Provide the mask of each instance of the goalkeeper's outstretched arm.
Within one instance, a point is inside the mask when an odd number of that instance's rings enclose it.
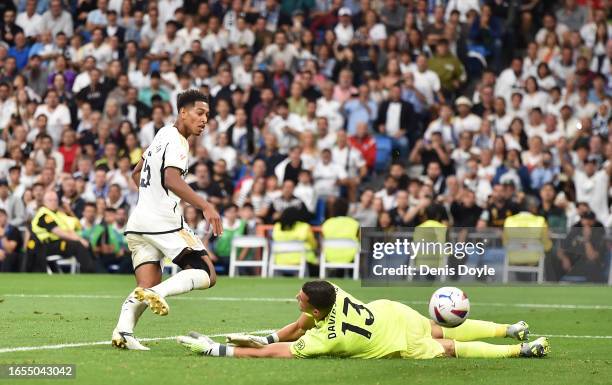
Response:
[[[284,327],[276,332],[278,336],[278,342],[291,342],[295,341],[305,334],[307,330],[311,329],[314,325],[314,321],[312,317],[307,316],[306,314],[302,313],[298,319],[294,322]]]
[[[241,334],[232,334],[227,336],[226,342],[239,347],[260,348],[267,345],[282,342],[291,342],[295,341],[305,334],[306,331],[314,327],[314,322],[312,318],[302,313],[298,319],[294,322],[289,324],[275,332],[267,336],[260,336]]]
[[[293,358],[290,348],[291,342],[280,342],[267,345],[259,348],[235,347],[233,351],[233,357],[242,358],[285,358]]]

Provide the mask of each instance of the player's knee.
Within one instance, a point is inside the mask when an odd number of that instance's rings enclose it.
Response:
[[[182,269],[196,269],[205,271],[208,275],[209,279],[209,283],[208,288],[213,287],[216,283],[216,276],[215,272],[214,267],[208,258],[205,250],[194,250],[183,254],[178,256],[173,262],[178,265]]]

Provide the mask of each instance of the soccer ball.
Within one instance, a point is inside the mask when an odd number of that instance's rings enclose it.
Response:
[[[469,315],[470,305],[469,301],[465,293],[461,290],[455,287],[442,287],[435,291],[430,300],[429,305],[429,313],[432,320],[433,320],[438,324],[445,327],[456,327],[463,323]]]

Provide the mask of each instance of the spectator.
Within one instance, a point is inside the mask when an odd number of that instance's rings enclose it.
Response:
[[[8,222],[8,217],[6,211],[0,207],[0,271],[5,272],[21,272],[24,266],[24,261],[20,252],[23,246],[23,239],[19,230]]]
[[[304,203],[294,195],[295,183],[290,180],[282,182],[282,189],[280,195],[274,194],[267,197],[263,204],[261,213],[263,218],[265,218],[266,223],[270,223],[272,221],[277,221],[285,210],[290,207],[297,209],[300,217],[302,221],[308,221],[309,217],[307,209]]]
[[[224,195],[220,187],[215,183],[211,181],[209,168],[205,164],[199,163],[195,168],[196,181],[189,184],[192,189],[210,202],[216,205],[220,205],[222,201]]]
[[[605,231],[601,223],[596,219],[596,215],[590,210],[581,215],[579,222],[572,226],[569,233],[558,250],[557,254],[560,264],[560,273],[562,276],[567,275],[578,276],[591,282],[603,282],[605,278],[602,273],[603,271],[604,256],[606,253]]]
[[[32,250],[32,255],[33,259],[29,265],[28,271],[35,271],[37,272],[46,271],[46,257],[50,255],[61,255],[65,257],[74,256],[78,261],[80,265],[80,269],[82,273],[91,273],[95,271],[94,260],[90,250],[88,241],[81,237],[71,228],[63,217],[58,211],[59,207],[57,195],[54,191],[48,191],[44,194],[43,201],[43,205],[37,212],[32,221],[32,229],[33,235],[36,245]]]
[[[30,51],[30,47],[27,43],[25,34],[20,31],[15,34],[14,40],[14,44],[9,50],[8,54],[16,59],[16,64],[19,71],[23,70],[27,64]]]
[[[30,39],[34,39],[43,30],[41,29],[43,18],[36,10],[37,0],[27,0],[26,2],[25,11],[18,13],[15,24],[22,28],[26,37]]]
[[[94,225],[89,233],[88,240],[92,247],[97,259],[98,271],[103,272],[115,272],[124,274],[128,274],[132,272],[132,267],[131,258],[129,258],[129,252],[127,248],[127,244],[122,233],[120,233],[116,227],[116,209],[111,207],[106,207],[103,220],[101,223]]]
[[[564,210],[555,203],[556,190],[552,183],[546,183],[540,188],[539,193],[541,202],[538,214],[545,217],[548,225],[552,232],[563,233],[567,230],[567,218]]]
[[[318,261],[314,253],[317,243],[311,228],[309,224],[302,221],[302,214],[298,208],[292,207],[288,207],[282,212],[274,226],[271,238],[275,241],[302,241],[307,251],[306,258],[311,275],[317,271],[310,271],[317,268]],[[275,264],[282,265],[300,264],[300,253],[290,253],[281,253],[274,256],[275,260]]]
[[[300,172],[304,169],[303,164],[301,157],[302,153],[302,149],[297,146],[291,148],[289,152],[289,156],[275,167],[274,172],[278,179],[278,180],[283,182],[289,180],[296,184],[297,184]]]
[[[19,33],[23,34],[23,30],[20,26],[16,24],[16,12],[12,9],[6,9],[3,15],[2,32],[0,35],[3,41],[10,45],[14,45],[16,41],[15,40]]]
[[[246,234],[246,222],[238,217],[238,206],[232,204],[225,207],[222,220],[223,222],[223,234],[214,241],[214,254],[216,258],[215,263],[215,269],[220,271],[220,273],[228,273],[229,261],[232,241],[234,237],[240,236]]]
[[[346,130],[349,135],[354,135],[356,132],[356,127],[359,122],[368,122],[369,128],[372,129],[378,112],[378,108],[376,102],[371,99],[369,87],[363,83],[359,88],[357,93],[351,95],[351,99],[344,104],[344,112],[346,119]]]
[[[57,91],[53,89],[49,89],[44,97],[45,103],[38,106],[34,114],[35,118],[43,113],[47,118],[47,123],[46,128],[47,132],[51,137],[55,145],[59,144],[62,132],[66,129],[70,129],[71,117],[69,109],[64,104],[60,104]]]
[[[408,154],[409,146],[409,137],[416,137],[417,126],[415,125],[416,119],[412,106],[401,99],[401,87],[395,84],[391,89],[389,99],[381,104],[378,114],[376,125],[378,132],[391,138],[393,145],[395,158],[405,159]]]
[[[585,8],[581,6],[579,6],[575,0],[565,0],[563,6],[557,10],[556,15],[558,21],[563,24],[567,26],[571,31],[577,31],[586,23],[587,19],[587,12]]]
[[[568,162],[563,162],[563,169],[566,174],[572,178],[576,189],[576,200],[580,202],[587,202],[590,208],[600,222],[607,223],[608,218],[610,211],[606,197],[608,190],[610,175],[612,175],[612,162],[608,162],[604,169],[597,170],[597,156],[589,155],[584,163],[582,170],[574,167]]]
[[[321,158],[315,166],[313,174],[315,191],[317,196],[325,199],[328,198],[334,199],[340,196],[340,185],[347,185],[347,172],[338,162],[333,160],[331,149],[324,149],[321,153]]]
[[[438,39],[436,46],[436,52],[434,56],[428,60],[427,65],[431,70],[437,74],[440,80],[440,84],[443,92],[448,99],[452,100],[454,95],[466,80],[466,74],[463,65],[458,58],[449,51],[449,42],[445,39]]]

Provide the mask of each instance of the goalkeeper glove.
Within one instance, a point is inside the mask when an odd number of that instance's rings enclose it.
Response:
[[[264,346],[272,343],[279,342],[279,338],[277,334],[273,333],[267,336],[258,336],[238,333],[236,334],[230,334],[226,336],[226,342],[235,346],[244,347],[260,348]]]

